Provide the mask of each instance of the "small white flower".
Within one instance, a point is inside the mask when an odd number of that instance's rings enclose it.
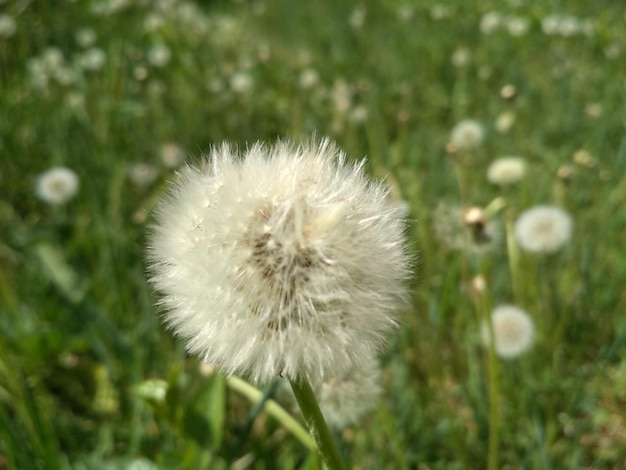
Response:
[[[478,121],[471,119],[467,119],[459,122],[452,130],[450,138],[450,142],[457,150],[469,150],[477,148],[483,143],[485,132],[483,125]]]
[[[164,165],[169,168],[176,168],[180,166],[185,159],[185,153],[182,147],[178,144],[174,142],[166,142],[161,146],[160,153],[161,160]]]
[[[523,158],[510,156],[508,157],[502,157],[492,162],[488,168],[487,173],[487,179],[492,183],[500,185],[507,185],[515,183],[521,180],[524,176],[526,172],[526,162]]]
[[[95,42],[97,38],[96,32],[90,28],[80,28],[75,35],[75,39],[79,46],[86,48],[92,46]]]
[[[573,224],[571,216],[566,212],[558,207],[548,206],[537,206],[522,213],[515,223],[515,236],[520,247],[527,251],[541,253],[552,253],[557,251],[571,239]]]
[[[523,310],[513,305],[500,305],[493,310],[491,319],[494,337],[494,345],[496,354],[501,357],[507,359],[514,358],[526,352],[531,346],[534,340],[535,330],[533,321],[529,314]],[[481,331],[484,344],[489,346],[490,340],[489,326],[483,323]]]
[[[451,62],[455,67],[460,68],[466,67],[471,61],[471,54],[470,50],[466,47],[461,46],[456,49],[453,54],[451,58]]]
[[[229,83],[231,90],[238,94],[243,94],[247,93],[252,90],[253,84],[252,79],[249,74],[242,72],[237,72],[231,76]]]
[[[500,114],[496,117],[495,127],[497,131],[501,133],[505,133],[509,131],[515,123],[516,117],[514,113],[510,111],[505,111]]]
[[[299,78],[299,84],[300,88],[305,89],[310,89],[314,87],[318,83],[319,79],[319,75],[316,70],[311,68],[306,68],[308,69],[303,70]]]
[[[481,33],[485,35],[489,35],[495,32],[502,27],[503,19],[502,15],[498,12],[494,11],[490,11],[485,14],[481,19],[479,27]]]
[[[5,14],[0,14],[0,38],[8,38],[14,35],[17,29],[16,23],[14,19],[10,16]]]
[[[530,27],[530,23],[526,18],[520,17],[512,17],[507,20],[506,28],[510,35],[516,37],[520,37],[526,35]]]
[[[153,165],[142,162],[130,164],[128,170],[128,176],[131,181],[138,186],[146,186],[154,182],[158,178],[159,174],[158,168]]]
[[[160,68],[166,66],[169,62],[171,58],[171,53],[170,48],[163,44],[158,44],[153,46],[148,50],[147,55],[147,59],[150,64],[155,67]]]
[[[55,167],[40,175],[37,181],[35,190],[38,197],[43,201],[52,205],[58,205],[63,204],[75,196],[79,188],[79,181],[78,177],[74,171],[68,168],[62,167]]]
[[[148,249],[150,281],[162,295],[166,323],[185,339],[188,351],[230,374],[242,374],[257,382],[266,382],[281,374],[291,380],[306,377],[314,384],[344,375],[355,368],[372,367],[369,358],[383,346],[385,336],[396,327],[396,310],[406,296],[406,280],[412,259],[407,255],[404,228],[405,206],[392,201],[388,187],[365,177],[363,164],[348,163],[345,155],[326,139],[298,145],[283,141],[270,148],[255,143],[242,158],[226,144],[212,150],[207,161],[200,168],[186,167],[167,198],[160,202]]]
[[[105,51],[99,48],[95,47],[86,51],[80,56],[79,61],[80,66],[84,69],[90,71],[97,71],[101,70],[106,62],[106,55]]]

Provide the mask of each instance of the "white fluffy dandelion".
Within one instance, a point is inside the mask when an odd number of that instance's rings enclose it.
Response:
[[[552,206],[536,206],[522,213],[515,223],[515,236],[517,241],[521,248],[527,251],[541,253],[552,253],[557,251],[570,240],[572,234],[573,224],[571,216],[565,210]]]
[[[457,150],[471,150],[480,147],[484,140],[485,132],[483,125],[478,121],[471,119],[467,119],[461,121],[455,125],[451,132],[450,138],[450,142]]]
[[[347,163],[345,155],[327,140],[298,145],[283,141],[270,148],[255,143],[241,158],[226,144],[212,150],[207,161],[198,168],[188,167],[181,172],[180,179],[157,209],[157,220],[149,241],[149,267],[152,283],[162,295],[166,323],[186,341],[188,351],[230,373],[242,374],[257,382],[265,382],[281,374],[288,379],[308,378],[314,384],[372,364],[367,359],[382,347],[386,334],[396,327],[396,312],[406,295],[405,283],[411,262],[403,233],[405,206],[392,200],[387,186],[367,179],[362,164]]]
[[[518,182],[525,176],[526,170],[526,162],[523,158],[519,157],[508,156],[499,158],[491,163],[487,170],[487,178],[491,183],[501,185],[509,185]]]
[[[38,177],[35,189],[36,195],[44,202],[54,205],[59,205],[65,203],[75,196],[79,188],[79,178],[73,170],[65,167],[55,167],[45,172]]]
[[[533,321],[529,314],[523,310],[513,305],[500,305],[493,310],[491,318],[493,329],[495,353],[502,358],[514,358],[526,352],[531,346],[533,342],[535,330]],[[483,341],[485,345],[489,345],[490,339],[489,326],[483,322],[481,333]]]

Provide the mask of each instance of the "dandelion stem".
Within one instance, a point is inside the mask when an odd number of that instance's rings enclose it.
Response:
[[[312,451],[316,449],[314,441],[305,429],[292,416],[273,400],[270,399],[265,402],[264,407],[265,411],[276,419],[307,448]],[[252,402],[257,403],[262,399],[263,393],[252,385],[239,378],[234,376],[227,377],[227,383],[230,388],[242,394]]]
[[[297,380],[290,380],[291,386],[302,413],[308,425],[315,440],[318,449],[325,464],[332,470],[344,470],[346,467],[343,461],[322,414],[314,394],[308,381],[304,377]]]
[[[485,317],[489,330],[488,366],[489,410],[489,431],[488,454],[488,470],[498,470],[499,454],[499,389],[498,366],[495,348],[495,337],[492,319],[487,305],[485,305],[484,312]]]

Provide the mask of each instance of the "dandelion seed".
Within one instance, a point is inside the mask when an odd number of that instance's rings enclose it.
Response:
[[[485,134],[484,127],[478,121],[471,119],[465,119],[467,120],[460,121],[452,130],[450,138],[450,142],[457,150],[471,150],[480,147],[483,142]]]
[[[487,178],[491,183],[501,185],[509,185],[518,182],[525,176],[526,170],[526,162],[523,158],[510,156],[508,157],[502,157],[492,162],[487,171]]]
[[[74,171],[65,167],[55,167],[40,175],[37,180],[35,191],[37,196],[43,201],[52,205],[60,205],[65,203],[75,196],[79,188],[79,181],[78,177]]]
[[[573,224],[571,216],[566,212],[558,207],[550,206],[537,206],[522,213],[515,223],[515,236],[520,247],[527,251],[541,253],[552,253],[557,251],[571,239]]]
[[[494,338],[494,345],[496,354],[502,358],[509,359],[517,357],[526,352],[532,345],[534,338],[535,330],[533,321],[529,314],[523,310],[513,305],[500,305],[494,309],[491,316]],[[490,342],[490,337],[489,326],[483,322],[481,330],[483,342],[487,347]]]
[[[314,383],[341,376],[356,368],[369,367],[368,358],[382,347],[386,335],[396,327],[396,311],[404,299],[411,260],[407,254],[404,227],[405,206],[391,200],[388,187],[365,178],[363,164],[348,164],[345,155],[327,140],[298,145],[283,141],[270,148],[255,143],[241,158],[226,144],[212,150],[208,159],[200,168],[186,167],[167,198],[158,206],[157,221],[150,238],[148,252],[151,282],[162,295],[166,323],[186,341],[188,351],[230,374],[242,374],[257,382],[268,382],[280,373],[292,381],[304,376]]]

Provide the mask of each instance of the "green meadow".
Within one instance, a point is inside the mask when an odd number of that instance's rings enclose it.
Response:
[[[626,5],[619,1],[489,0],[321,2],[195,0],[0,0],[0,469],[321,469],[301,417],[271,384],[261,389],[224,375],[185,353],[185,345],[163,326],[157,296],[146,280],[146,239],[154,208],[181,166],[197,164],[211,147],[228,140],[244,150],[254,142],[329,136],[354,160],[367,157],[367,172],[390,183],[394,196],[408,204],[410,249],[418,259],[411,283],[411,303],[380,361],[382,393],[364,417],[333,435],[350,469],[626,469]],[[515,235],[515,223],[527,208],[557,206],[571,217],[572,231],[562,245],[548,254],[525,250]],[[531,345],[514,357],[502,357],[483,329],[494,306],[515,305],[527,313],[534,327]],[[67,167],[79,178],[78,192],[61,203],[53,203],[37,189],[46,170]],[[492,161],[505,156],[521,157],[526,172],[513,184],[494,184],[486,175]],[[469,119],[478,124],[482,136],[466,148],[452,136],[456,124]],[[480,211],[479,222],[466,220],[469,207]]]

